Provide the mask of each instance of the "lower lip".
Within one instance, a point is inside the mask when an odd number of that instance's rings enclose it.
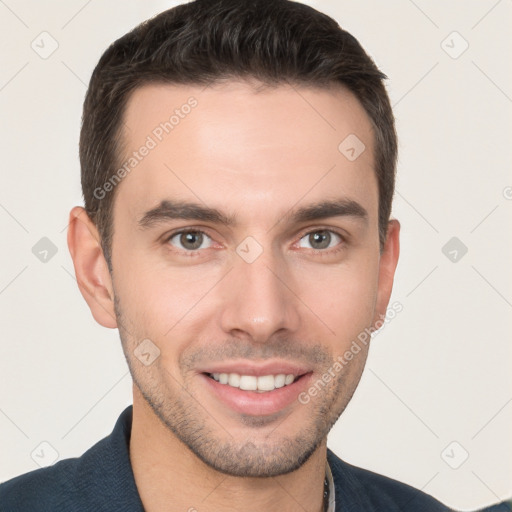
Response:
[[[254,391],[247,391],[236,388],[226,384],[222,384],[205,374],[199,374],[214,395],[233,410],[239,413],[255,416],[269,415],[280,411],[299,399],[298,398],[299,394],[304,391],[307,387],[313,373],[309,373],[302,376],[293,383],[286,386],[262,393]]]

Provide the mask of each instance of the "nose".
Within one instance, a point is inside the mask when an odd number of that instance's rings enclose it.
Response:
[[[234,337],[245,336],[257,343],[264,343],[278,334],[291,334],[298,330],[300,322],[299,310],[300,304],[291,273],[287,268],[284,260],[270,250],[265,250],[255,261],[249,262],[235,254],[234,267],[222,282],[224,288],[222,292],[223,300],[220,320],[223,331]]]

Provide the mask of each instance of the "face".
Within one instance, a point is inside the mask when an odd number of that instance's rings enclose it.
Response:
[[[167,428],[204,462],[219,471],[236,476],[274,476],[296,470],[313,454],[347,405],[359,381],[367,355],[367,345],[349,361],[336,365],[358,335],[380,318],[387,305],[397,253],[380,255],[378,229],[378,192],[373,155],[373,137],[368,117],[354,96],[344,88],[320,89],[281,87],[257,90],[249,83],[231,82],[205,88],[150,84],[135,91],[127,104],[124,162],[129,170],[117,187],[113,213],[112,278],[116,318],[129,367],[138,390]],[[356,135],[366,148],[354,161],[350,148],[342,152],[337,147],[348,136]]]

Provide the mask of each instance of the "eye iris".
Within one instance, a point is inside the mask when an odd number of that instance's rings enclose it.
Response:
[[[195,250],[199,248],[202,244],[202,233],[198,232],[189,232],[181,234],[180,238],[180,242],[182,245],[184,247],[191,250]]]
[[[309,239],[310,243],[313,248],[320,249],[327,248],[330,244],[331,239],[331,235],[329,231],[324,230],[318,231],[309,235]],[[320,244],[320,246],[315,246],[316,242]]]

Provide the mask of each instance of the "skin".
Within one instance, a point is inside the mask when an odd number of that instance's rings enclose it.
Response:
[[[133,420],[130,455],[136,483],[146,510],[251,511],[296,511],[299,503],[306,511],[321,511],[327,434],[347,405],[358,384],[367,356],[366,346],[307,404],[295,402],[273,415],[239,414],[219,401],[205,385],[199,368],[211,362],[280,360],[308,364],[315,383],[362,332],[386,315],[399,253],[399,221],[390,220],[385,248],[380,253],[378,231],[378,191],[373,158],[373,136],[368,116],[355,97],[343,87],[324,89],[298,87],[256,88],[254,83],[229,81],[206,88],[150,84],[136,90],[126,106],[125,157],[141,146],[154,128],[193,95],[199,103],[117,186],[113,213],[112,276],[101,251],[97,229],[80,206],[71,211],[68,241],[80,289],[96,321],[107,328],[118,328],[133,380]],[[167,220],[142,229],[138,220],[165,199],[193,201],[237,216],[238,225],[230,227],[206,221]],[[368,212],[366,221],[354,216],[333,217],[291,225],[283,215],[318,201],[343,197],[357,202]],[[337,148],[348,134],[356,134],[367,149],[352,163]],[[160,349],[160,356],[149,366],[142,365],[133,350],[146,338]],[[236,247],[250,235],[264,250],[254,262],[248,263],[237,254]],[[168,239],[182,228],[193,228],[206,234],[195,252],[180,235]],[[332,233],[326,249],[308,235],[325,230]]]

